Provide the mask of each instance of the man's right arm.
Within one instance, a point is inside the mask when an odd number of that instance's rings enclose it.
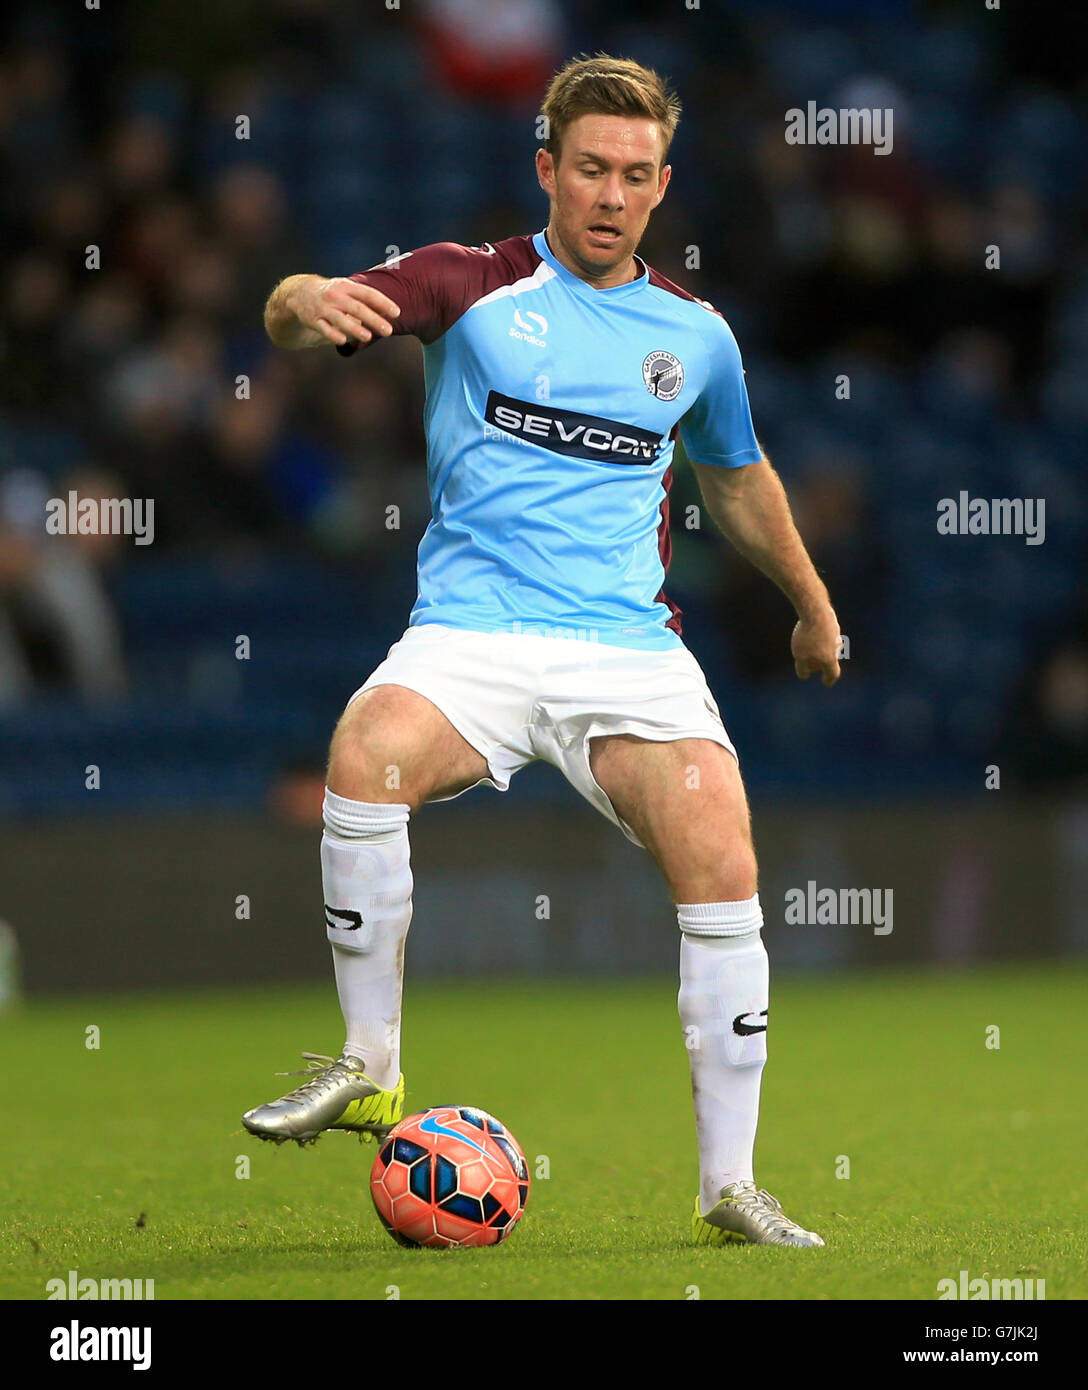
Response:
[[[301,274],[288,277],[276,286],[266,303],[264,317],[266,332],[275,345],[288,349],[309,348],[327,342],[340,346],[352,339],[367,344],[375,337],[389,337],[394,331],[392,321],[400,315],[400,306],[376,289],[344,277],[325,278],[317,275]]]

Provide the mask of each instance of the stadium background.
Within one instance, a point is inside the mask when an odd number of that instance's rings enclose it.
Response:
[[[851,644],[843,681],[830,693],[792,675],[789,605],[704,526],[684,528],[695,482],[678,462],[669,586],[737,744],[753,802],[769,946],[776,969],[1083,954],[1088,944],[1088,624],[1085,613],[1088,266],[1084,237],[1083,72],[1046,6],[988,11],[980,4],[702,3],[697,10],[632,0],[405,0],[399,9],[322,0],[148,0],[98,11],[44,4],[8,15],[0,71],[5,260],[0,347],[0,900],[30,993],[329,977],[316,849],[327,737],[344,702],[403,629],[414,594],[414,551],[427,519],[420,348],[398,339],[353,358],[273,350],[262,333],[261,305],[277,279],[294,272],[353,273],[397,250],[448,239],[474,244],[543,227],[548,210],[533,171],[536,114],[549,74],[570,54],[603,50],[645,60],[673,79],[684,105],[670,190],[640,249],[650,263],[723,310],[742,344],[757,432],[780,473]],[[408,967],[415,974],[675,972],[677,941],[666,894],[650,864],[544,766],[521,773],[504,799],[484,788],[414,818],[416,905]],[[894,153],[786,145],[784,112],[807,103],[894,108]],[[895,890],[894,932],[784,924],[783,894],[807,883]],[[155,540],[44,535],[45,499],[79,495],[155,498]],[[964,491],[983,498],[1046,498],[1046,540],[937,534],[937,501]]]

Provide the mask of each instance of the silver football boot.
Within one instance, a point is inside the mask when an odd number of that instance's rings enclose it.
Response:
[[[342,1129],[358,1133],[360,1141],[381,1140],[403,1116],[404,1096],[404,1076],[400,1075],[396,1086],[390,1090],[381,1089],[365,1074],[365,1062],[346,1053],[337,1059],[318,1054],[302,1053],[308,1065],[306,1071],[277,1075],[307,1075],[309,1079],[281,1098],[256,1107],[243,1115],[242,1122],[248,1131],[262,1139],[281,1143],[292,1139],[301,1146],[314,1143],[321,1133],[330,1129]]]
[[[804,1229],[784,1215],[781,1204],[765,1190],[757,1189],[753,1181],[745,1181],[728,1185],[720,1190],[720,1201],[704,1216],[700,1214],[697,1196],[692,1221],[692,1234],[695,1243],[713,1245],[731,1242],[807,1247],[824,1246],[825,1242],[818,1234]]]

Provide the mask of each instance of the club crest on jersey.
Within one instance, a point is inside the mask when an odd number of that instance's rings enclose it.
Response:
[[[642,365],[642,374],[647,390],[657,398],[663,401],[671,401],[679,395],[684,383],[684,369],[679,359],[666,350],[657,350],[650,353],[645,359]]]

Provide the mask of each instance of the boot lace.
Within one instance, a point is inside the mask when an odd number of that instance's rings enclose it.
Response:
[[[309,1101],[324,1098],[352,1075],[342,1060],[319,1054],[304,1052],[300,1055],[307,1063],[305,1070],[275,1073],[282,1076],[304,1075],[310,1078],[282,1099],[287,1100]]]

